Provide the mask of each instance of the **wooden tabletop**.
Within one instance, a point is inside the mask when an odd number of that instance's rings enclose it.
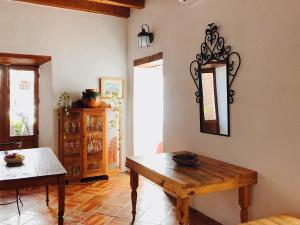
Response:
[[[5,156],[4,152],[0,152],[0,181],[17,180],[29,178],[46,177],[46,176],[61,175],[66,174],[66,171],[51,149],[49,148],[37,148],[33,149],[25,149],[20,151],[16,150],[8,151],[8,153],[16,152],[25,155],[25,159],[21,165],[13,166],[9,165],[8,166],[4,160],[4,156]]]
[[[214,190],[219,192],[219,188],[224,190],[227,189],[249,185],[257,183],[257,172],[238,166],[210,158],[198,154],[199,160],[198,164],[192,167],[186,166],[178,166],[172,159],[173,154],[188,153],[186,152],[177,152],[175,153],[167,153],[157,154],[149,156],[127,157],[126,164],[127,167],[134,170],[138,173],[157,183],[163,187],[162,183],[168,183],[179,188],[184,189],[199,188],[209,186],[216,189]],[[217,186],[215,185],[227,183],[227,185]],[[214,191],[210,189],[205,192],[208,192]]]

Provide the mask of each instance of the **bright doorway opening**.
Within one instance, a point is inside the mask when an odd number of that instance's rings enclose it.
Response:
[[[134,68],[134,113],[133,117],[134,127],[134,156],[155,153],[159,153],[163,152],[163,61],[162,57],[158,60],[156,56],[156,60],[145,62],[144,64],[136,65]],[[146,58],[151,59],[151,56]]]

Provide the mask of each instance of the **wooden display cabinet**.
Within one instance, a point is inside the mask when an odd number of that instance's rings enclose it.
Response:
[[[77,181],[84,178],[107,175],[112,170],[119,169],[121,164],[120,134],[119,130],[119,121],[116,121],[116,110],[109,108],[70,108],[67,113],[62,110],[60,114],[59,125],[59,131],[60,159],[67,171],[66,179],[69,181]]]

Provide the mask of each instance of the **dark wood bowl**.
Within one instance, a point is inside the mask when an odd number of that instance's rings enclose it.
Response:
[[[195,166],[193,165],[197,164],[198,160],[198,156],[195,154],[190,153],[187,153],[183,154],[178,154],[173,156],[172,159],[174,161],[179,165],[186,166]]]

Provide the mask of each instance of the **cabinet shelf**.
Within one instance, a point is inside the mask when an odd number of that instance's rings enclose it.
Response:
[[[103,133],[103,131],[87,131],[86,133],[89,135],[102,135]]]
[[[64,153],[64,157],[80,157],[80,153]]]
[[[96,156],[98,155],[102,157],[103,153],[102,151],[98,152],[89,152],[86,154],[93,156],[97,155]]]
[[[64,134],[64,139],[69,139],[80,138],[80,134]]]
[[[80,135],[80,132],[66,132],[65,135],[69,136]]]

